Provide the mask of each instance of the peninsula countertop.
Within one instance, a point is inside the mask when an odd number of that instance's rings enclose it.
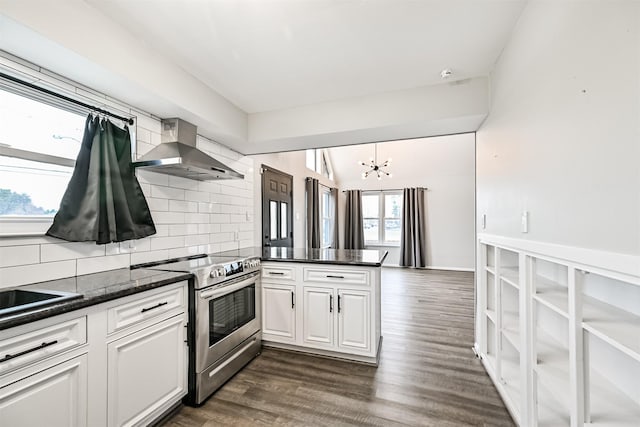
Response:
[[[341,249],[313,249],[282,247],[254,247],[221,252],[212,255],[212,256],[231,257],[260,257],[262,261],[287,262],[313,263],[347,265],[380,267],[383,263],[388,253],[386,250],[373,250],[369,249],[363,250]]]

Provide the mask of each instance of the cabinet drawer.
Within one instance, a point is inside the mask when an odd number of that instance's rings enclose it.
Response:
[[[303,271],[303,280],[306,282],[316,282],[338,284],[351,284],[368,285],[370,284],[369,271],[362,270],[340,269],[329,269],[321,268],[305,267]]]
[[[109,334],[146,321],[150,319],[155,319],[160,320],[167,317],[184,312],[185,304],[185,297],[184,286],[149,295],[148,294],[138,299],[113,307],[108,310],[108,332]]]
[[[86,343],[87,335],[86,316],[44,327],[14,336],[0,341],[0,375],[13,370],[39,361],[58,354]]]
[[[262,273],[262,280],[270,280],[274,279],[279,280],[284,280],[291,281],[295,280],[295,268],[288,266],[263,266]]]

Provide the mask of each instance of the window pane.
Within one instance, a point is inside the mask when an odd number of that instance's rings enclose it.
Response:
[[[287,203],[283,202],[280,203],[281,213],[280,211],[281,217],[281,236],[279,236],[283,239],[287,238],[288,227],[288,225]]]
[[[384,199],[385,207],[385,218],[400,218],[402,211],[402,194],[386,194]]]
[[[316,167],[316,159],[315,161],[316,150],[314,149],[310,149],[306,150],[306,167],[310,169],[315,171]]]
[[[385,219],[385,242],[400,242],[401,230],[401,220],[397,219]]]
[[[278,205],[276,201],[270,201],[270,214],[269,218],[270,224],[270,240],[278,240],[278,231],[277,222],[278,218],[277,211],[277,207]]]
[[[362,198],[363,217],[378,217],[379,207],[379,195],[363,195]]]
[[[67,111],[21,96],[6,91],[0,90],[0,144],[19,149],[62,157],[75,160],[79,151],[83,134],[85,118],[78,114]]]
[[[27,216],[44,215],[53,216],[57,211],[73,171],[72,167],[67,167],[6,157],[0,157],[0,215],[23,215]]]
[[[332,227],[331,220],[329,219],[323,219],[322,222],[322,240],[321,244],[324,248],[325,247],[329,246],[331,243],[331,235]]]
[[[364,219],[363,221],[364,231],[364,235],[365,241],[379,241],[379,219]]]

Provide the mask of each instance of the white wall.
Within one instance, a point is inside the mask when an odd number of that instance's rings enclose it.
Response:
[[[333,148],[329,149],[339,184],[340,190],[351,189],[373,190],[396,189],[407,187],[426,187],[427,266],[433,268],[473,270],[474,266],[474,205],[475,179],[474,175],[475,147],[474,133],[391,142],[378,144],[378,163],[392,156],[392,163],[389,169],[394,176],[390,179],[383,179],[379,181],[372,176],[363,181],[360,175],[365,167],[355,165],[358,159],[365,161],[374,156],[374,144]],[[385,265],[398,265],[399,249],[395,247],[384,247],[390,252]],[[340,191],[340,218],[344,217],[345,195]],[[344,221],[339,221],[341,244],[344,240]]]
[[[588,1],[554,2],[530,1],[523,12],[510,41],[499,60],[492,76],[492,104],[490,114],[477,133],[477,155],[478,217],[487,213],[487,229],[478,231],[499,235],[630,254],[640,254],[640,3],[635,1],[598,2]],[[522,210],[530,211],[530,229],[528,235],[520,232]]]
[[[254,162],[253,190],[256,200],[254,207],[254,216],[256,221],[254,239],[257,245],[262,245],[262,229],[261,181],[260,168],[263,164],[293,176],[293,210],[294,232],[293,245],[297,248],[306,248],[306,206],[305,177],[313,177],[319,179],[320,183],[328,187],[337,187],[336,183],[306,167],[306,151],[297,151],[249,156]]]
[[[395,140],[428,136],[434,136],[475,131],[487,114],[489,101],[488,83],[486,77],[481,77],[440,84],[352,98],[281,110],[250,114],[249,119],[249,143],[243,152],[258,153],[289,150],[300,145],[317,148],[350,145],[375,141]]]
[[[199,137],[197,143],[198,147],[219,159],[230,167],[245,175],[245,180],[213,181],[198,181],[139,170],[137,175],[148,202],[157,231],[155,235],[134,241],[102,245],[91,243],[73,243],[45,236],[15,237],[0,237],[0,288],[127,267],[134,264],[200,253],[208,253],[254,245],[253,216],[254,203],[253,180],[253,160],[203,137]],[[158,119],[94,92],[89,92],[87,87],[71,87],[68,80],[62,81],[56,76],[29,68],[29,76],[43,79],[49,87],[57,87],[60,92],[71,95],[64,90],[72,88],[73,92],[83,93],[85,102],[106,104],[121,111],[131,112],[137,116],[137,155],[141,156],[160,142],[160,123]],[[15,71],[21,66],[4,57],[0,63],[0,69],[13,64]]]

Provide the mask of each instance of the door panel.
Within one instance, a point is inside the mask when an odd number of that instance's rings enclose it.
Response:
[[[295,342],[295,295],[294,291],[295,287],[290,285],[275,285],[263,283],[263,311],[262,309],[263,319],[262,326],[263,338],[267,335],[269,340],[276,340],[280,342]]]
[[[370,293],[366,291],[348,290],[339,290],[339,339],[338,346],[345,349],[368,351],[370,350],[370,314],[369,310],[370,304]]]
[[[334,313],[333,288],[315,288],[305,287],[303,291],[304,302],[303,313],[303,317],[304,343],[314,347],[333,347],[334,343]]]
[[[292,191],[293,177],[289,175],[271,168],[262,164],[262,214],[263,246],[286,247],[293,247],[293,200]]]

